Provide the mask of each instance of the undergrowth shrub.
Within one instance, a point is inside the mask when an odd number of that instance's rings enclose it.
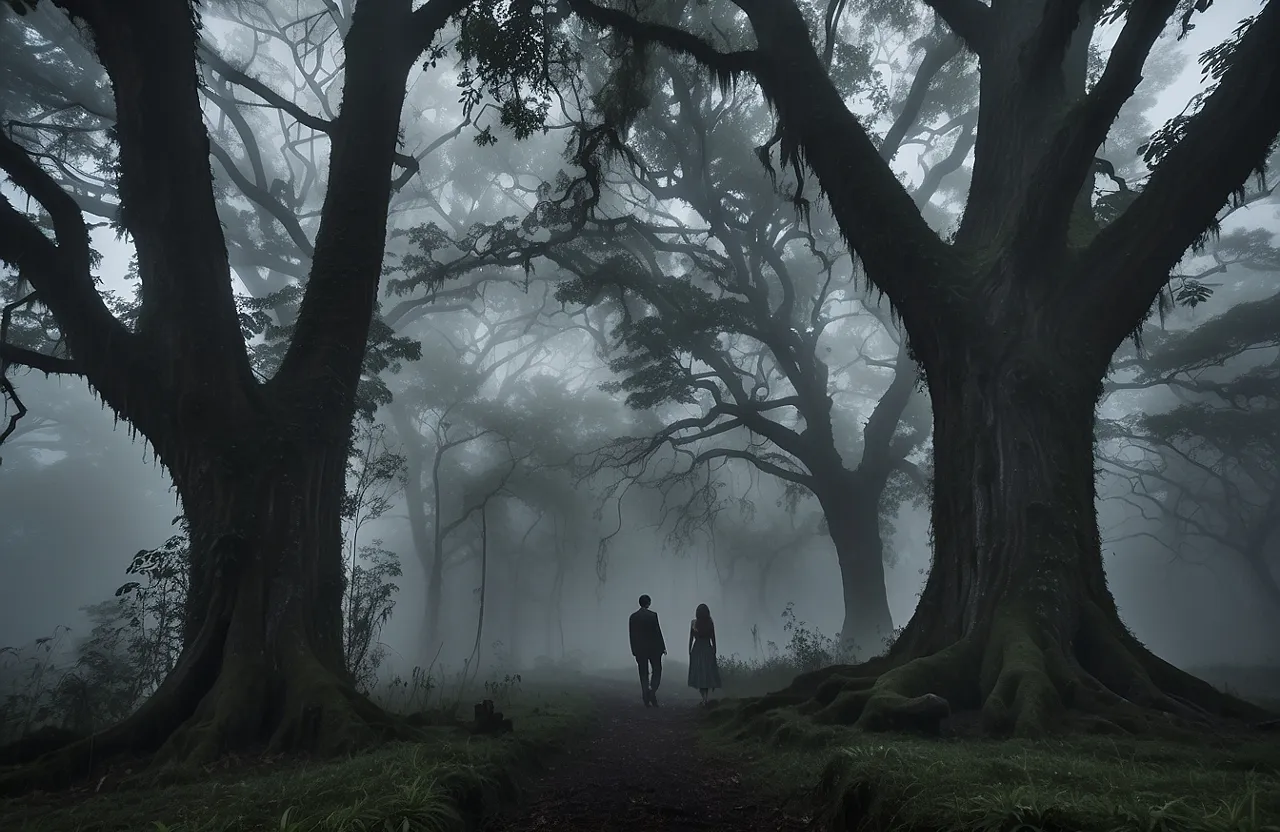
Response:
[[[90,622],[88,634],[76,639],[65,625],[26,645],[0,647],[0,745],[8,744],[41,728],[54,728],[83,736],[123,720],[152,695],[175,666],[182,650],[189,570],[188,539],[184,517],[173,520],[182,530],[159,547],[135,553],[125,571],[129,579],[107,600],[81,608]],[[380,548],[376,545],[362,547],[351,564],[343,616],[349,669],[363,691],[375,685],[386,651],[377,638],[391,611],[396,586],[390,582],[400,574],[398,556]],[[429,691],[432,683],[427,678],[421,687]]]
[[[784,687],[797,675],[837,663],[850,663],[857,660],[856,647],[842,646],[839,636],[827,636],[797,617],[793,602],[788,602],[782,614],[784,632],[788,640],[780,647],[775,641],[767,641],[760,655],[747,659],[736,653],[718,658],[718,664],[726,692],[735,695],[759,693]],[[753,640],[759,644],[758,634],[753,631]]]

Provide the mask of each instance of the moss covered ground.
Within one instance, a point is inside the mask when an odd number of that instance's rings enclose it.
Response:
[[[850,830],[1031,832],[1280,832],[1280,735],[1207,736],[1197,743],[1094,736],[1057,737],[1040,740],[995,740],[966,737],[936,739],[898,734],[860,733],[844,726],[818,725],[788,707],[747,719],[736,701],[726,699],[711,710],[703,737],[708,752],[733,759],[745,774],[781,802],[804,805],[821,830]]]
[[[7,832],[104,832],[131,830],[158,832],[245,832],[271,829],[280,832],[428,832],[474,828],[480,818],[515,799],[543,756],[557,750],[591,720],[589,698],[557,687],[527,686],[502,710],[514,720],[515,732],[500,737],[472,736],[460,725],[423,728],[420,741],[393,743],[349,759],[321,761],[234,760],[193,771],[140,769],[61,793],[34,794],[0,802],[0,828]]]

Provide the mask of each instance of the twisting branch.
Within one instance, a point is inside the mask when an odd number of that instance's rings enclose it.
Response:
[[[1140,320],[1166,283],[1170,272],[1188,249],[1213,224],[1219,209],[1253,172],[1261,169],[1280,129],[1280,11],[1280,2],[1270,0],[1243,34],[1215,91],[1190,121],[1181,140],[1162,159],[1141,193],[1121,216],[1101,231],[1083,254],[1082,281],[1062,290],[1080,298],[1075,324],[1104,330],[1107,355],[1128,335],[1134,320]]]
[[[692,468],[718,458],[745,460],[760,471],[771,475],[781,480],[808,487],[812,486],[812,477],[790,469],[785,468],[760,456],[741,449],[721,448],[713,448],[697,454],[689,463]]]
[[[271,383],[282,388],[302,387],[313,405],[332,405],[334,414],[346,413],[355,396],[364,352],[351,346],[367,343],[383,266],[394,160],[408,72],[427,42],[406,31],[409,4],[357,4],[344,42],[345,70],[341,116],[334,122],[329,181],[321,211],[309,281],[297,317],[294,336]],[[433,9],[431,38],[449,21],[440,12],[454,8],[453,0],[433,0],[423,9]],[[345,416],[324,430],[346,431]],[[414,42],[402,53],[407,36]]]
[[[956,256],[931,228],[856,116],[849,110],[811,42],[808,23],[793,0],[734,0],[748,17],[760,47],[753,52],[719,53],[707,42],[677,28],[642,22],[624,13],[603,8],[587,0],[567,0],[575,12],[596,25],[607,26],[639,43],[655,43],[689,56],[714,71],[723,83],[744,72],[754,75],[777,114],[782,131],[781,152],[783,164],[806,162],[822,186],[843,234],[861,258],[870,280],[888,296],[901,316],[922,332],[944,316],[953,295],[938,284],[961,272],[948,268]],[[976,1],[944,4],[961,19],[984,17],[988,10]],[[833,135],[844,137],[843,141],[831,141]]]
[[[1142,70],[1149,52],[1176,8],[1178,0],[1152,0],[1131,4],[1125,24],[1112,50],[1104,72],[1095,87],[1067,116],[1033,175],[1019,225],[1019,249],[1028,252],[1055,250],[1065,242],[1070,218],[1077,202],[1073,197],[1095,165],[1095,156],[1123,105],[1134,93],[1142,79]],[[1052,0],[1046,9],[1046,17],[1032,42],[1059,52],[1054,64],[1034,48],[1028,53],[1047,66],[1061,66],[1061,54],[1072,34],[1063,31],[1069,17],[1073,26],[1079,23],[1079,0]]]
[[[881,158],[890,163],[895,157],[908,133],[916,125],[934,79],[944,66],[959,54],[961,43],[958,37],[944,37],[929,46],[914,77],[902,109],[882,141],[879,151]]]
[[[78,205],[17,143],[0,130],[0,167],[17,187],[28,194],[49,214],[56,241],[51,240],[29,219],[17,210],[7,198],[0,194],[0,261],[16,269],[21,282],[34,287],[42,303],[53,312],[72,355],[78,360],[74,368],[5,344],[6,360],[29,365],[50,372],[98,373],[91,380],[113,406],[121,407],[125,398],[121,382],[111,370],[115,362],[131,360],[133,337],[108,309],[93,283],[88,229]]]
[[[0,313],[0,376],[4,376],[10,364],[17,364],[39,370],[48,374],[79,374],[80,370],[74,360],[59,357],[19,347],[7,342],[13,313],[21,307],[34,303],[38,300],[38,293],[33,291],[14,301],[5,305]],[[13,391],[9,388],[10,396],[15,400],[15,404],[25,412]],[[16,427],[16,420],[12,425]]]
[[[227,61],[206,41],[202,40],[198,47],[198,55],[211,68],[225,79],[253,93],[273,107],[282,110],[301,124],[323,134],[330,135],[335,128],[333,121],[315,115],[275,91],[265,83],[236,68]],[[405,174],[395,180],[395,189],[402,187],[411,177],[420,171],[419,159],[396,151],[393,158],[396,164],[405,169]],[[434,0],[418,11],[423,11],[434,5],[441,5],[440,0]],[[448,0],[456,5],[466,5],[456,0]]]

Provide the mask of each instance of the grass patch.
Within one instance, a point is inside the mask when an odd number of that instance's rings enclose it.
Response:
[[[737,705],[727,701],[713,711],[705,738],[710,752],[732,757],[777,800],[803,798],[822,829],[951,832],[1263,832],[1280,832],[1280,743],[1256,741],[1218,742],[1197,746],[1162,741],[1085,737],[1027,740],[934,739],[854,732],[850,728],[815,725],[788,708],[749,720],[742,719]]]
[[[758,696],[787,687],[797,675],[834,664],[855,663],[860,653],[856,645],[842,645],[838,638],[825,635],[815,628],[797,617],[793,603],[788,603],[782,612],[783,630],[787,640],[781,645],[772,641],[761,642],[758,630],[754,626],[751,632],[756,654],[745,657],[735,653],[728,656],[719,656],[717,661],[726,694],[737,697]]]
[[[521,784],[545,754],[557,750],[586,724],[590,706],[586,697],[551,689],[526,689],[503,709],[514,720],[516,733],[498,737],[474,737],[457,727],[427,728],[421,742],[394,743],[346,760],[257,762],[248,766],[226,765],[194,771],[142,772],[119,781],[110,790],[30,795],[0,802],[0,826],[7,832],[107,832],[117,830],[150,830],[154,832],[236,832],[267,829],[290,832],[431,832],[474,828],[477,819],[519,796]]]

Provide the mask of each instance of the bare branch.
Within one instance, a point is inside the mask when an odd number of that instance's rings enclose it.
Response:
[[[881,158],[888,162],[895,157],[905,137],[918,120],[934,78],[949,61],[959,54],[961,43],[958,37],[945,37],[931,45],[927,50],[915,75],[902,109],[882,141],[879,150]]]
[[[334,122],[309,113],[302,107],[276,92],[263,82],[234,67],[217,53],[207,41],[201,41],[198,47],[198,54],[213,70],[227,80],[252,92],[268,104],[285,112],[300,124],[330,136],[334,128]],[[405,169],[405,174],[397,178],[395,186],[397,190],[420,170],[419,159],[396,151],[394,157],[395,163]],[[441,0],[434,0],[415,14],[421,13]]]
[[[31,368],[49,374],[82,375],[83,372],[78,363],[72,359],[59,357],[46,354],[4,343],[0,343],[0,366],[14,364]]]
[[[697,454],[692,462],[691,466],[696,466],[718,458],[745,460],[761,471],[788,482],[792,482],[810,488],[813,479],[810,475],[784,468],[776,464],[763,459],[757,455],[744,450],[725,448],[714,448]]]

